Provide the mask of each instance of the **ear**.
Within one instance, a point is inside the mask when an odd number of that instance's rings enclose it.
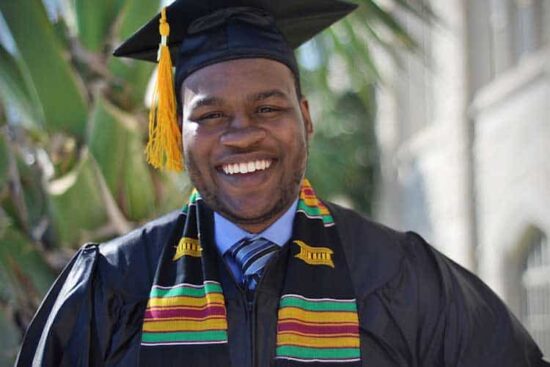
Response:
[[[300,101],[300,107],[303,120],[305,129],[307,135],[307,139],[309,142],[314,131],[313,124],[310,113],[308,100],[304,97],[302,97]]]
[[[178,127],[180,131],[181,133],[183,130],[183,115],[180,109],[179,111],[178,109],[177,114]]]

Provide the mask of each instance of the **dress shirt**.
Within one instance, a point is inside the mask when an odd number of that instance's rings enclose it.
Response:
[[[216,212],[214,213],[215,231],[215,240],[217,248],[222,257],[229,267],[237,281],[242,281],[241,269],[230,257],[225,255],[230,248],[238,242],[244,239],[250,239],[258,237],[264,238],[272,242],[281,247],[291,238],[293,223],[296,211],[298,199],[296,199],[286,212],[265,230],[259,233],[250,233],[230,221]]]

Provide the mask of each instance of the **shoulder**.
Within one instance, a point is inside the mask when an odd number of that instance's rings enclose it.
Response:
[[[154,277],[161,252],[167,243],[176,241],[179,234],[178,228],[182,227],[185,216],[181,211],[174,211],[145,224],[127,234],[104,243],[95,245],[99,254],[97,264],[97,273],[104,283],[108,283],[109,288],[125,293],[131,293],[137,296],[147,294]]]
[[[467,302],[487,298],[500,302],[479,278],[437,251],[419,235],[413,232],[400,232],[373,221],[352,210],[328,203],[335,220],[356,289],[358,297],[365,296],[380,288],[386,292],[400,289],[413,292],[415,297],[419,298],[419,307],[423,303],[422,299],[428,299],[444,308],[446,302],[452,302],[462,297]],[[471,297],[474,290],[477,297]]]
[[[540,360],[540,352],[527,333],[495,293],[475,275],[439,252],[431,246],[418,234],[411,232],[399,232],[374,222],[351,210],[327,203],[334,217],[348,262],[359,303],[365,314],[377,316],[378,320],[363,320],[362,326],[378,336],[386,335],[389,325],[395,325],[411,344],[419,346],[412,353],[419,353],[416,357],[426,365],[434,365],[445,361],[445,365],[455,365],[459,362],[469,366],[528,366]],[[380,320],[383,313],[388,313],[387,324]]]
[[[328,202],[327,205],[334,218],[356,288],[357,296],[365,295],[384,286],[393,280],[401,276],[405,268],[438,273],[437,264],[432,260],[430,255],[432,248],[419,236],[411,232],[403,232],[395,230],[374,221],[352,210]]]
[[[180,211],[173,211],[143,225],[122,236],[113,239],[99,245],[99,250],[102,255],[108,259],[117,262],[123,262],[127,259],[119,257],[122,255],[128,255],[145,251],[145,250],[155,252],[162,241],[167,239],[177,223],[179,218],[185,215]]]
[[[163,248],[173,235],[183,216],[180,212],[172,212],[125,235],[102,244],[86,244],[76,254],[60,275],[48,292],[26,333],[16,366],[39,365],[57,366],[67,364],[69,360],[77,364],[75,358],[82,362],[93,355],[107,355],[105,341],[113,339],[116,343],[129,340],[127,335],[138,335],[141,324],[131,320],[134,314],[141,314],[153,280],[159,256]],[[114,332],[118,329],[127,336],[117,338],[109,333]],[[82,351],[82,355],[72,353],[77,350]],[[90,347],[82,349],[86,344]]]
[[[457,288],[456,279],[464,280],[486,288],[477,277],[436,250],[419,235],[413,232],[401,232],[375,222],[354,211],[331,203],[326,203],[334,217],[343,246],[352,273],[359,282],[367,276],[369,286],[359,288],[363,291],[378,287],[382,287],[390,282],[422,283],[422,292],[428,291],[450,297],[449,292]]]

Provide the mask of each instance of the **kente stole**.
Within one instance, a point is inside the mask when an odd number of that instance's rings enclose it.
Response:
[[[284,246],[290,246],[284,284],[279,303],[274,366],[360,366],[360,345],[357,307],[348,267],[333,218],[325,205],[318,199],[308,181],[303,180],[291,240]],[[140,358],[142,365],[158,359],[161,354],[163,362],[173,356],[180,359],[179,365],[200,366],[212,365],[231,366],[228,349],[227,316],[223,290],[219,281],[217,263],[219,256],[215,244],[201,243],[201,220],[204,216],[205,205],[198,192],[194,191],[183,211],[186,215],[184,228],[179,243],[166,245],[161,257],[144,316]],[[206,364],[204,355],[209,356]]]

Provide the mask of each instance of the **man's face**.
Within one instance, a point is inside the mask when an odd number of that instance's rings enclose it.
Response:
[[[218,63],[201,69],[190,75],[184,82],[182,88],[183,121],[182,125],[186,166],[192,182],[210,207],[250,232],[259,232],[275,221],[291,204],[297,197],[306,166],[308,140],[313,131],[307,101],[297,96],[294,78],[291,72],[284,64],[266,59],[239,59]]]

